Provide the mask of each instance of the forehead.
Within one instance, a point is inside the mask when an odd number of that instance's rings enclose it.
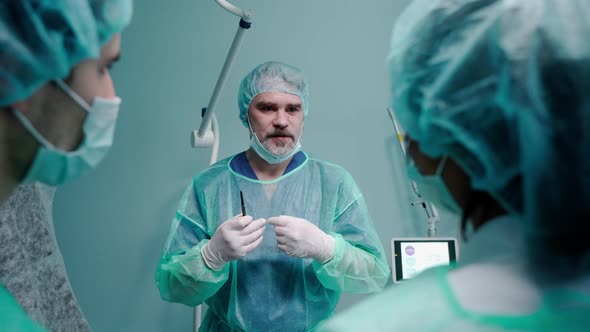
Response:
[[[263,103],[284,105],[289,104],[302,104],[301,99],[299,96],[287,93],[275,91],[264,92],[259,94],[252,100],[251,105],[254,105],[258,103]]]

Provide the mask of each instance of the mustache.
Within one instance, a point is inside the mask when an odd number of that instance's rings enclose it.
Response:
[[[294,140],[294,135],[289,132],[285,130],[277,130],[272,133],[266,136],[266,138],[281,137],[288,137]]]

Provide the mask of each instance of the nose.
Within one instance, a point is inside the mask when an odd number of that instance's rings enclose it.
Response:
[[[273,125],[276,127],[282,128],[286,128],[288,125],[287,115],[285,111],[286,110],[279,109],[275,114],[275,116],[273,120]]]
[[[110,72],[107,71],[103,83],[103,87],[104,95],[100,97],[110,98],[113,98],[117,96],[115,86],[111,77]]]

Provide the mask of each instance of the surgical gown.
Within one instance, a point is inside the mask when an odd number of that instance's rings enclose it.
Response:
[[[30,318],[51,331],[92,331],[75,296],[69,281],[60,249],[56,240],[53,224],[52,210],[55,188],[38,183],[20,185],[0,209],[0,282],[21,306]],[[5,313],[0,311],[0,321]]]
[[[284,175],[274,181],[258,181],[242,153],[219,162],[194,177],[182,199],[156,273],[156,281],[163,299],[192,306],[205,302],[210,306],[200,331],[308,331],[333,313],[342,292],[366,293],[379,291],[383,288],[390,274],[383,249],[372,223],[362,194],[349,173],[341,167],[308,157],[301,151],[293,157]],[[246,213],[254,218],[268,218],[281,215],[288,215],[306,219],[336,239],[334,257],[324,264],[305,258],[290,257],[278,249],[272,224],[266,224],[262,243],[245,257],[228,263],[219,272],[206,267],[199,251],[211,238],[220,224],[240,213],[240,190],[244,196]]]
[[[510,217],[502,217],[490,221],[475,233],[461,251],[460,263],[455,269],[447,267],[436,268],[425,272],[419,276],[400,285],[396,285],[323,323],[317,328],[318,332],[345,331],[470,331],[477,332],[516,331],[544,331],[577,332],[588,331],[590,324],[590,276],[586,275],[577,280],[559,284],[544,285],[535,281],[535,275],[527,268],[524,240],[517,220]]]

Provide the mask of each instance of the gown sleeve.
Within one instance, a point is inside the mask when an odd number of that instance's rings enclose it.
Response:
[[[211,238],[203,209],[203,199],[199,193],[195,179],[187,188],[179,205],[163,252],[158,265],[155,278],[162,299],[171,302],[178,302],[190,306],[197,306],[215,294],[227,280],[229,276],[229,263],[225,265],[220,271],[213,270],[206,265],[201,255],[201,249]]]

